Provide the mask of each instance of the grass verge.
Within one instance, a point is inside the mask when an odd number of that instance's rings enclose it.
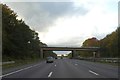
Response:
[[[2,69],[5,69],[12,68],[24,65],[35,63],[42,61],[44,59],[28,59],[24,60],[15,60],[15,63],[7,64],[2,65]]]
[[[106,62],[102,62],[98,61],[98,63],[106,64],[114,66],[119,66],[119,63],[114,63]]]

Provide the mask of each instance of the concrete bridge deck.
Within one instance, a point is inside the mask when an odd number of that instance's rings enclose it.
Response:
[[[46,51],[72,51],[72,57],[74,57],[74,55],[76,52],[77,51],[90,51],[94,52],[99,53],[100,49],[100,47],[41,47],[40,52],[41,58],[43,58],[44,54],[43,52]]]
[[[80,50],[83,51],[81,50],[90,51],[97,51],[101,48],[99,47],[41,47],[42,50],[47,50],[60,51],[67,51],[78,50],[76,51]]]

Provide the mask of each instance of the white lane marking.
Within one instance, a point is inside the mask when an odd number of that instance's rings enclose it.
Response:
[[[89,72],[95,74],[96,75],[100,75],[90,70],[89,71]]]
[[[51,76],[53,72],[50,72],[48,76],[48,77],[52,77]]]
[[[56,65],[55,66],[56,68]]]
[[[40,65],[38,64],[36,65],[30,66],[19,70],[8,73],[1,76],[0,77],[0,78],[3,77],[16,73],[30,68]]]
[[[79,64],[74,64],[77,65]]]

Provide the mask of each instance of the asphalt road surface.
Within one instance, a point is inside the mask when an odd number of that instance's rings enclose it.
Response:
[[[114,66],[98,63],[90,62],[81,60],[69,59],[57,59],[53,62],[55,63],[47,63],[44,61],[40,62],[40,63],[28,66],[14,71],[12,71],[1,76],[0,77],[7,78],[118,78],[118,68]]]

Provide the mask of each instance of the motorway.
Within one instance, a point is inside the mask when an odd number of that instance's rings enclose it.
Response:
[[[71,59],[57,59],[53,62],[55,63],[47,63],[44,61],[42,61],[36,64],[22,68],[23,69],[19,69],[15,71],[12,71],[1,76],[0,77],[7,78],[118,78],[118,68],[114,66],[105,64],[90,62],[81,60]]]

